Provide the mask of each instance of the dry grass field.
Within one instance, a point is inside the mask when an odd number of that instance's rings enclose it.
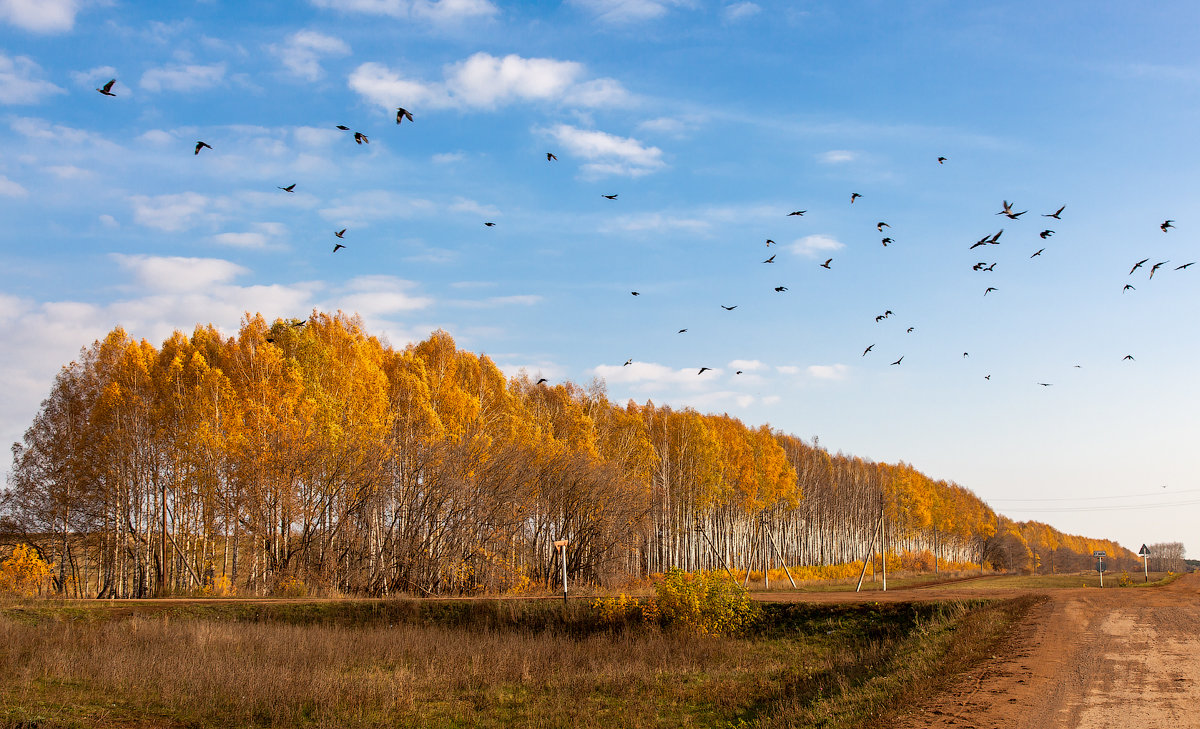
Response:
[[[12,603],[0,607],[0,727],[326,727],[589,726],[593,727],[882,726],[910,692],[927,693],[951,667],[970,665],[1034,602],[1030,599],[829,605],[765,603],[757,625],[738,637],[697,636],[630,624],[605,628],[586,603],[470,601],[355,602],[351,601],[176,601],[112,603]]]

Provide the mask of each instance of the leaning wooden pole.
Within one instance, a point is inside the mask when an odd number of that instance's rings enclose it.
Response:
[[[872,532],[872,539],[868,548],[868,552],[863,562],[863,566],[860,575],[856,589],[856,592],[860,592],[868,564],[873,560],[874,549],[876,540],[880,535],[880,530],[882,527],[882,519],[878,530]]]
[[[780,561],[782,567],[789,580],[793,589],[797,589],[796,583],[791,575],[782,553],[778,548],[769,530],[768,529],[767,535],[771,548]]]
[[[721,563],[726,570],[728,575],[732,581],[736,583],[736,579],[732,573],[730,566],[724,556],[718,552],[715,546],[704,529],[698,529],[709,545],[714,555]]]

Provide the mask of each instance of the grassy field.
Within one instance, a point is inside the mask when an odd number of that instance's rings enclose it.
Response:
[[[764,604],[761,618],[749,633],[734,638],[685,635],[634,624],[605,629],[585,603],[465,601],[186,603],[29,603],[0,605],[0,727],[345,727],[588,726],[593,727],[886,726],[891,706],[903,706],[985,653],[1002,632],[1034,603],[1025,600],[837,605]]]
[[[1078,588],[1100,588],[1100,582],[1098,572],[1045,575],[1003,575],[984,580],[961,583],[961,589],[985,592],[992,590],[1049,589]],[[1178,574],[1158,573],[1149,573],[1149,582],[1143,582],[1144,576],[1140,573],[1128,573],[1129,581],[1125,587],[1154,587],[1168,584],[1178,578]],[[1121,572],[1107,572],[1104,578],[1104,589],[1118,587],[1121,580]]]

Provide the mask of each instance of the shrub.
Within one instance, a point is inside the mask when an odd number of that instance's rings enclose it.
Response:
[[[8,594],[23,597],[31,597],[42,592],[53,571],[53,565],[46,563],[35,550],[22,543],[13,548],[11,556],[0,563],[0,594]]]
[[[307,596],[307,588],[304,582],[297,577],[293,576],[288,576],[279,581],[272,593],[277,597],[296,598],[301,598]]]
[[[749,593],[738,584],[713,572],[688,573],[673,567],[655,586],[655,602],[660,624],[665,627],[701,634],[731,634],[749,626],[758,617],[759,608],[751,599]]]

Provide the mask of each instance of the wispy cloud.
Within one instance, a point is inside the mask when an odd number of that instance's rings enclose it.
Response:
[[[31,59],[25,56],[10,57],[0,52],[0,103],[14,105],[35,104],[49,96],[65,92],[65,90],[50,82],[38,78],[42,73],[40,66]]]
[[[753,2],[737,2],[726,6],[722,9],[722,13],[726,20],[731,21],[738,21],[759,14],[762,10],[760,6]]]
[[[317,81],[325,75],[320,63],[321,56],[344,56],[351,53],[350,46],[338,38],[309,30],[301,30],[290,35],[283,44],[270,47],[289,72],[309,81]]]
[[[471,19],[491,17],[499,12],[497,7],[488,0],[311,0],[314,6],[343,12],[385,16],[403,19],[418,19],[440,24],[454,23]]]
[[[11,180],[0,174],[0,196],[23,198],[28,195],[28,191],[20,184]]]
[[[682,387],[690,390],[705,389],[722,376],[723,372],[722,368],[713,368],[699,375],[699,367],[691,367],[679,369],[671,368],[661,364],[635,361],[628,365],[599,365],[591,369],[589,373],[608,382],[630,386],[639,391],[646,392],[654,392],[664,388]]]
[[[0,19],[21,29],[37,33],[63,33],[71,30],[79,7],[77,0],[0,0]]]
[[[595,176],[614,174],[638,177],[661,169],[666,166],[662,159],[662,150],[657,147],[644,145],[636,139],[619,136],[596,130],[581,129],[570,125],[560,124],[546,131],[568,152],[587,161],[581,169],[587,174]]]
[[[153,196],[135,195],[130,198],[133,208],[135,223],[167,232],[177,232],[190,229],[202,219],[211,218],[213,199],[195,192],[180,193]]]
[[[800,238],[789,245],[787,249],[796,254],[814,258],[844,248],[844,244],[830,236],[818,234]]]
[[[859,153],[848,150],[829,150],[817,156],[818,160],[825,164],[842,164],[855,161],[860,157]]]
[[[131,272],[139,285],[153,291],[201,291],[211,289],[214,285],[227,282],[248,271],[241,266],[223,259],[187,257],[111,254],[112,258],[123,268]]]
[[[806,370],[809,375],[816,379],[829,380],[841,380],[846,378],[849,368],[843,364],[835,364],[831,365],[810,365]]]
[[[513,54],[501,58],[482,52],[443,68],[443,80],[427,81],[410,78],[382,64],[371,62],[360,65],[349,77],[349,87],[372,103],[390,109],[400,105],[408,107],[478,109],[490,110],[516,103],[553,102],[582,107],[613,105],[628,96],[624,88],[614,79],[583,80],[585,69],[580,63],[549,58],[526,58]]]
[[[691,0],[569,0],[570,4],[580,7],[590,12],[604,22],[616,24],[639,22],[658,18],[666,14],[671,7],[694,7],[695,3]]]
[[[189,92],[204,90],[220,84],[225,77],[226,67],[224,62],[210,65],[175,65],[149,69],[142,76],[139,83],[140,87],[148,91],[156,92],[163,91]]]

